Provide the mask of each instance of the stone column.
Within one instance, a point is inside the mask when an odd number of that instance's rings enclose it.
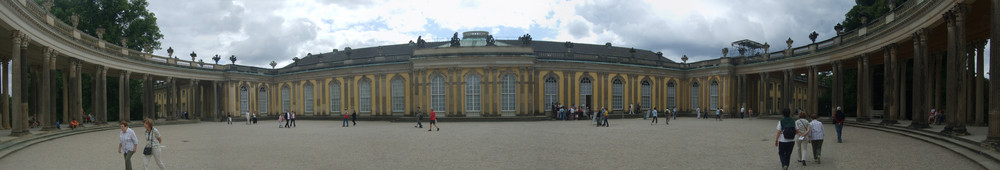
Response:
[[[99,86],[95,86],[98,92],[96,95],[98,98],[97,103],[98,103],[97,107],[99,111],[96,114],[98,124],[103,124],[107,123],[107,118],[108,113],[107,106],[108,99],[107,94],[107,75],[108,67],[98,65],[98,75],[95,79]]]
[[[1000,81],[991,77],[990,82],[991,86],[989,91],[990,95],[989,116],[990,120],[988,121],[989,125],[987,139],[982,142],[982,146],[994,151],[1000,146],[1000,86],[996,86]],[[991,7],[990,14],[990,49],[1000,49],[1000,45],[996,42],[991,42],[995,40],[1000,40],[1000,0],[991,0],[990,3]],[[1000,67],[1000,60],[996,58],[998,52],[995,50],[990,50],[990,72],[994,73],[1000,70],[996,67]]]
[[[791,69],[787,69],[785,70],[784,71],[784,83],[782,95],[782,103],[781,107],[784,108],[789,108],[793,110],[797,110],[796,109],[793,103],[794,101],[794,86],[795,88],[794,71]]]
[[[818,87],[818,80],[817,73],[818,75],[818,70],[817,66],[808,66],[808,81],[807,98],[808,96],[807,102],[808,102],[807,106],[809,114],[818,114]]]
[[[12,48],[12,57],[13,61],[11,64],[13,72],[10,76],[11,76],[12,91],[11,92],[12,99],[11,103],[12,107],[11,117],[13,125],[10,136],[22,136],[30,134],[27,128],[27,113],[23,111],[26,104],[22,103],[23,93],[24,79],[22,79],[26,61],[25,53],[30,40],[26,36],[25,34],[17,30],[13,30],[11,35],[13,47]]]
[[[125,121],[131,121],[130,112],[130,82],[129,84],[131,72],[122,70],[118,73],[120,74],[119,79],[119,119]]]
[[[167,77],[166,80],[166,99],[165,110],[165,116],[167,120],[174,120],[176,119],[174,111],[175,112],[176,112],[174,96],[176,96],[174,88],[175,86],[175,82],[172,77]]]
[[[82,107],[83,102],[82,95],[82,68],[81,61],[77,59],[71,59],[70,78],[70,87],[71,91],[70,98],[69,97],[71,106],[70,106],[72,118],[73,118],[80,122],[83,122],[83,115],[84,113]],[[80,125],[82,128],[83,124]]]
[[[40,71],[42,77],[38,77],[40,82],[39,86],[36,86],[40,95],[38,97],[40,102],[38,103],[39,109],[37,114],[41,123],[43,132],[56,129],[55,124],[55,118],[54,120],[55,113],[52,112],[55,105],[51,103],[52,93],[51,79],[52,75],[52,61],[57,53],[52,47],[46,47],[45,48],[42,60],[42,67]]]
[[[891,44],[883,47],[884,61],[883,63],[884,67],[883,78],[884,76],[883,87],[883,119],[879,124],[897,124],[898,112],[898,104],[895,102],[899,99],[894,99],[898,91],[896,84],[898,77],[896,77],[897,66],[896,64],[898,60],[894,54],[895,44]]]
[[[926,91],[930,85],[925,85],[928,80],[925,76],[928,75],[925,67],[928,59],[926,55],[923,51],[926,47],[921,45],[921,41],[926,39],[926,29],[921,29],[912,34],[914,52],[913,59],[913,66],[912,101],[912,117],[911,124],[907,127],[914,129],[921,129],[929,127],[927,120],[929,113],[930,102],[926,96],[929,96]]]
[[[964,102],[965,105],[964,114],[966,118],[966,124],[974,124],[976,116],[976,108],[975,87],[975,60],[975,48],[973,44],[967,44],[967,49],[965,61],[966,68],[963,69],[965,78],[963,82],[966,102]]]
[[[975,116],[975,126],[986,126],[985,118],[986,101],[984,87],[986,83],[984,79],[984,49],[987,42],[985,39],[974,42],[974,46],[976,49],[976,56],[977,69],[975,79]]]
[[[213,89],[212,91],[213,97],[212,108],[211,113],[213,113],[213,120],[217,120],[221,118],[219,104],[220,98],[220,94],[219,89],[221,88],[218,82],[213,80],[212,85]],[[272,91],[276,88],[268,88],[267,90],[268,94],[274,94]],[[276,110],[269,106],[268,109],[271,110]],[[267,97],[276,96],[280,96],[278,95],[270,95]],[[277,97],[277,98],[280,104],[280,97]],[[278,87],[276,86],[270,86],[273,87]],[[269,103],[271,102],[269,98]],[[272,112],[267,112],[270,113]]]
[[[858,77],[859,78],[858,82],[857,117],[857,122],[866,122],[871,120],[869,113],[871,109],[870,97],[871,99],[870,88],[871,74],[869,66],[869,54],[862,54],[859,58],[858,62],[859,66]]]
[[[10,99],[6,96],[10,96],[8,79],[10,78],[10,67],[9,63],[10,59],[8,58],[2,60],[2,64],[0,64],[0,70],[2,70],[2,74],[0,74],[0,81],[2,81],[0,92],[0,96],[4,96],[0,101],[0,123],[0,129],[11,129],[10,122],[11,118],[10,111]]]
[[[757,91],[758,95],[758,106],[757,110],[759,114],[763,115],[764,113],[768,113],[766,109],[767,89],[767,79],[766,72],[764,73],[758,73],[760,78],[758,82],[758,87]],[[682,90],[679,90],[680,85],[678,84],[677,88],[674,90],[678,91],[676,99],[679,101],[680,97],[679,92]]]
[[[964,106],[964,96],[962,80],[964,77],[962,74],[965,53],[960,51],[965,50],[964,35],[965,37],[964,26],[964,18],[967,11],[967,6],[960,4],[943,15],[946,20],[948,31],[947,49],[948,53],[947,72],[947,82],[955,82],[953,83],[946,83],[946,88],[947,94],[951,94],[958,95],[958,99],[949,99],[945,105],[948,106],[946,113],[948,124],[941,132],[946,135],[958,135],[956,136],[968,135],[965,125]]]
[[[143,118],[155,119],[155,103],[152,92],[153,90],[153,80],[149,74],[144,74],[142,80],[143,78],[142,87],[142,92],[143,114]]]
[[[844,72],[842,66],[843,65],[842,61],[834,61],[832,70],[833,70],[832,94],[832,109],[835,109],[839,107],[842,109],[843,105],[844,107],[843,86]]]

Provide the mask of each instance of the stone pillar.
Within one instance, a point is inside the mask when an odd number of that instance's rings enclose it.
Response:
[[[843,110],[844,105],[843,88],[844,87],[843,82],[844,76],[843,65],[843,61],[833,61],[833,77],[832,88],[833,86],[832,93],[832,109],[835,109],[839,107]]]
[[[869,113],[871,109],[871,100],[870,102],[871,94],[871,73],[869,65],[869,54],[862,54],[859,59],[858,83],[858,96],[857,113],[857,122],[866,122],[871,120]]]
[[[212,85],[213,89],[212,91],[213,97],[212,108],[211,112],[213,116],[212,118],[213,120],[217,120],[221,118],[220,111],[221,110],[219,106],[220,97],[220,93],[219,89],[221,88],[218,82],[213,80]],[[276,88],[268,88],[267,90],[268,94],[274,94],[272,91]],[[281,95],[270,95],[267,97],[275,96],[279,96],[279,97],[276,97],[280,104],[280,96]],[[276,110],[269,106],[268,109],[271,110]],[[273,87],[278,87],[276,86],[270,86]],[[269,98],[269,104],[270,102],[271,98],[270,100]],[[270,112],[268,111],[268,113],[272,113]]]
[[[22,136],[30,134],[27,127],[27,113],[23,111],[25,105],[22,100],[23,96],[24,77],[23,77],[26,59],[25,54],[29,41],[25,34],[17,30],[13,30],[11,35],[13,47],[12,48],[12,60],[13,58],[12,67],[13,73],[11,74],[12,88],[11,94],[12,98],[11,105],[12,103],[12,114],[11,118],[13,123],[13,127],[10,136]]]
[[[176,96],[175,91],[175,82],[172,77],[167,77],[166,80],[166,99],[165,110],[165,116],[167,120],[175,120],[176,118],[175,113],[173,113],[177,111],[175,104],[174,96]]]
[[[794,86],[795,88],[794,71],[791,69],[787,69],[785,70],[784,71],[784,79],[782,96],[782,104],[780,107],[784,108],[788,108],[794,110],[799,109],[795,107],[794,102]]]
[[[991,86],[989,92],[990,93],[989,118],[988,124],[989,124],[987,139],[982,142],[982,146],[994,151],[1000,146],[1000,86],[997,86],[1000,80],[991,78],[990,81]],[[991,0],[990,3],[991,7],[990,14],[990,39],[990,49],[1000,49],[1000,45],[996,42],[991,42],[1000,39],[1000,0]],[[1000,60],[996,58],[998,52],[995,50],[990,50],[990,72],[994,73],[1000,70],[996,67],[1000,67]]]
[[[84,114],[82,106],[83,102],[82,95],[82,68],[81,61],[77,59],[71,59],[70,87],[71,91],[70,98],[70,106],[72,118],[73,118],[80,122],[83,122],[83,114]],[[83,125],[81,123],[81,128]]]
[[[45,48],[42,60],[42,67],[40,71],[41,75],[39,80],[41,83],[37,87],[40,95],[38,97],[40,102],[38,103],[39,109],[37,114],[41,123],[43,132],[56,129],[55,124],[55,118],[54,120],[55,113],[52,112],[55,105],[51,103],[52,93],[51,79],[52,75],[52,62],[57,52],[56,50],[50,47],[45,47]]]
[[[973,44],[967,44],[967,48],[966,59],[964,60],[967,67],[963,69],[965,78],[963,82],[966,102],[964,102],[965,109],[964,114],[966,118],[966,124],[974,124],[976,116],[976,96],[975,85],[976,81],[975,72],[975,48]]]
[[[758,107],[757,109],[759,114],[764,115],[762,114],[768,113],[766,109],[767,89],[767,79],[766,72],[764,73],[759,73],[760,80],[758,82],[758,87],[757,91],[758,95]],[[679,92],[682,90],[679,90],[681,86],[680,87],[679,83],[676,89],[678,91],[676,99],[679,101],[680,97]]]
[[[946,113],[948,124],[941,132],[946,135],[954,135],[959,136],[968,135],[965,125],[965,111],[964,102],[965,98],[962,79],[964,79],[962,70],[964,70],[963,65],[966,53],[962,52],[965,48],[964,38],[965,34],[964,29],[965,24],[964,19],[968,9],[967,5],[961,4],[955,6],[952,10],[944,14],[948,29],[947,52],[948,50],[947,74],[947,82],[955,82],[953,83],[946,83],[946,90],[947,94],[953,94],[958,95],[958,99],[949,99],[945,105],[948,106]]]
[[[898,92],[898,89],[896,85],[898,78],[896,73],[898,65],[897,64],[897,59],[895,55],[895,44],[891,44],[883,47],[884,61],[884,70],[883,75],[884,79],[883,84],[883,119],[879,124],[897,124],[898,113],[898,99],[894,99]]]
[[[974,46],[976,49],[976,56],[977,69],[975,79],[975,117],[975,126],[986,126],[985,118],[986,105],[986,101],[984,88],[986,82],[984,78],[985,74],[984,69],[984,49],[987,42],[985,39],[974,42]]]
[[[0,123],[0,129],[10,129],[11,127],[10,122],[11,118],[10,111],[11,103],[10,99],[5,96],[10,96],[8,79],[10,78],[10,66],[9,64],[10,58],[2,59],[2,64],[0,64],[0,70],[2,70],[2,74],[0,74],[0,81],[2,81],[2,84],[0,84],[0,96],[4,96],[0,101]]]
[[[913,59],[913,69],[912,98],[912,117],[911,124],[907,127],[914,129],[921,129],[929,127],[928,122],[930,102],[926,96],[930,96],[926,92],[929,86],[926,82],[928,81],[926,67],[928,58],[924,52],[925,46],[921,45],[922,40],[926,40],[926,29],[921,29],[912,34],[914,52]]]
[[[807,102],[808,102],[807,106],[809,114],[818,114],[818,80],[817,73],[818,75],[818,70],[817,66],[808,66],[808,73]]]
[[[120,74],[119,81],[119,119],[125,121],[131,121],[130,112],[130,77],[131,72],[122,70],[118,73]]]
[[[97,67],[97,76],[95,77],[95,81],[98,85],[93,88],[95,88],[97,99],[96,103],[97,103],[96,107],[98,111],[96,111],[95,116],[97,119],[96,124],[103,124],[107,123],[107,117],[108,113],[107,106],[107,75],[108,67],[99,65]]]

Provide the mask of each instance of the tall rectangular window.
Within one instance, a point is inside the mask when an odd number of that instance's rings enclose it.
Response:
[[[404,88],[404,84],[402,79],[395,79],[392,83],[391,95],[392,101],[392,112],[404,112],[405,103],[404,98],[405,89]]]
[[[644,80],[641,84],[641,88],[642,92],[641,91],[642,102],[641,107],[646,110],[650,109],[652,104],[651,101],[651,86],[649,82]]]
[[[360,96],[359,105],[359,112],[371,113],[371,89],[370,82],[366,80],[359,82],[359,98]]]
[[[304,105],[304,109],[303,113],[313,114],[314,110],[313,85],[311,84],[307,84],[304,88],[304,102],[303,100]]]
[[[330,109],[331,113],[340,113],[342,109],[341,108],[341,93],[340,84],[338,83],[331,83],[329,86],[329,92],[330,100],[329,105],[330,103]]]
[[[588,78],[583,78],[580,82],[580,104],[585,105],[589,104],[588,101],[588,96],[592,96],[593,94],[592,84],[590,79]],[[594,106],[588,106],[592,108]]]
[[[507,74],[501,81],[501,111],[516,111],[516,80],[513,75]]]
[[[618,79],[615,79],[612,84],[612,106],[613,110],[624,110],[623,99],[623,84],[622,80]]]
[[[699,108],[698,104],[699,94],[698,83],[696,82],[692,84],[691,95],[691,107],[692,109]]]
[[[248,100],[249,94],[248,90],[246,86],[242,86],[240,90],[240,114],[248,113],[249,111],[249,102]]]
[[[480,83],[479,76],[475,75],[468,75],[465,82],[466,84],[466,112],[481,112],[481,107],[480,98],[481,100],[480,91]]]
[[[558,99],[558,88],[557,79],[554,77],[550,77],[545,80],[544,88],[545,106],[547,107],[551,107],[553,103],[556,103]]]
[[[281,90],[282,110],[279,112],[286,112],[290,111],[290,88],[288,87],[282,87]]]
[[[667,86],[667,103],[668,107],[671,108],[676,107],[676,86],[673,82],[669,82]]]
[[[258,92],[258,104],[259,108],[258,113],[264,114],[268,113],[267,106],[268,106],[267,101],[267,93],[266,89],[262,87]]]
[[[719,108],[718,100],[719,96],[718,97],[719,89],[719,85],[717,81],[713,81],[710,85],[710,104],[711,110],[715,110]]]
[[[446,113],[446,109],[445,84],[444,78],[441,76],[435,76],[431,82],[431,105],[436,112]]]

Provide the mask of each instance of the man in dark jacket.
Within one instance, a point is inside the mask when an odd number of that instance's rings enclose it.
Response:
[[[424,117],[420,108],[421,107],[418,107],[415,114],[416,114],[417,118],[418,118],[417,122],[417,126],[414,127],[418,128],[422,128],[422,124],[421,122],[423,118]]]
[[[835,128],[837,133],[838,143],[842,143],[842,140],[841,135],[844,122],[846,118],[846,116],[840,107],[838,106],[835,111],[833,116],[834,120]]]

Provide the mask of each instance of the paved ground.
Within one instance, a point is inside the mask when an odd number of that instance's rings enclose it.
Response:
[[[277,128],[274,120],[252,126],[240,124],[228,125],[216,122],[182,125],[170,125],[158,127],[164,136],[164,160],[169,169],[286,169],[293,168],[316,169],[667,169],[774,169],[780,166],[774,141],[776,121],[728,119],[720,122],[680,117],[669,125],[661,124],[653,126],[643,119],[613,120],[610,128],[598,128],[588,121],[496,122],[441,122],[441,132],[414,128],[412,123],[360,122],[360,126],[340,127],[340,121],[298,121],[301,127],[289,129]],[[823,164],[792,165],[792,169],[981,169],[979,165],[936,145],[895,134],[857,128],[845,127],[845,143],[837,143],[833,125],[826,125],[827,131]],[[116,153],[119,131],[111,130],[72,136],[41,143],[12,154],[0,160],[0,169],[121,169],[122,156]],[[142,156],[138,153],[132,160],[136,167],[141,167]],[[143,127],[135,127],[136,132],[141,132]]]

